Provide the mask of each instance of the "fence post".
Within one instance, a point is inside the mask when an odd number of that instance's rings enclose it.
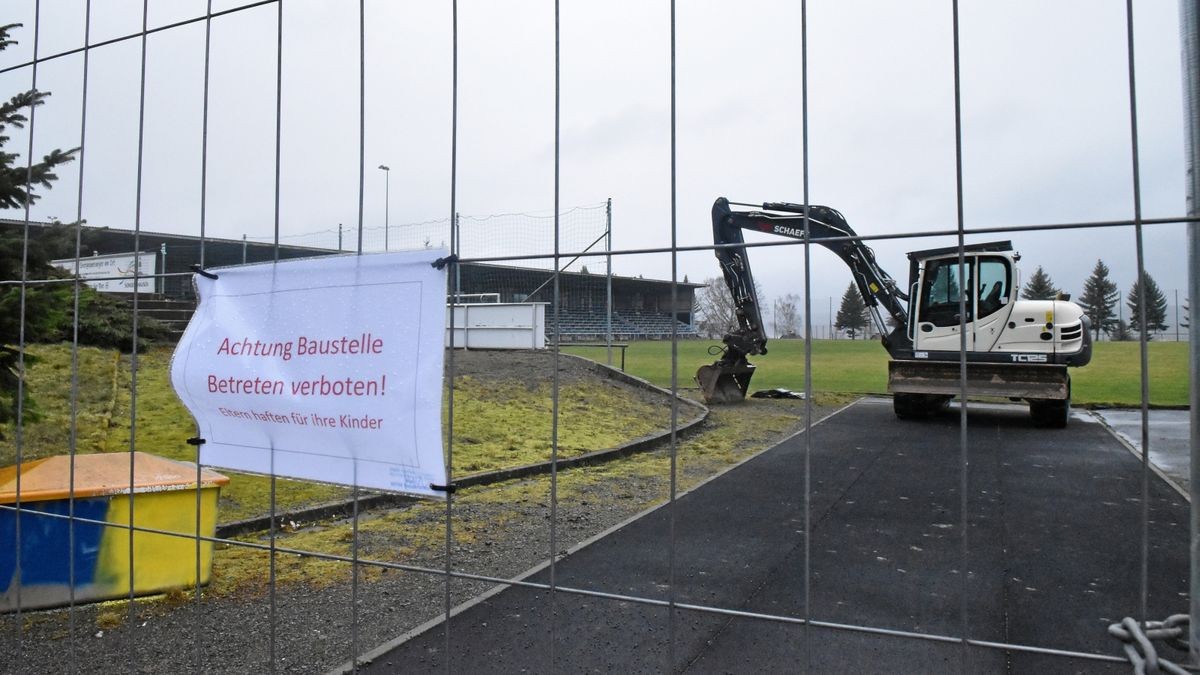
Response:
[[[246,264],[247,260],[247,235],[243,233],[242,248],[242,264]]]
[[[1200,97],[1200,86],[1196,86],[1200,73],[1200,3],[1195,0],[1181,0],[1181,38],[1183,89],[1185,108],[1185,157],[1188,217],[1194,218],[1200,215],[1200,185]],[[1190,590],[1189,659],[1194,664],[1200,663],[1200,394],[1200,340],[1189,339],[1190,369],[1190,493],[1191,497],[1190,526]],[[1189,326],[1196,326],[1200,318],[1200,310],[1197,306],[1200,295],[1200,224],[1191,221],[1187,224],[1188,238],[1188,250]]]

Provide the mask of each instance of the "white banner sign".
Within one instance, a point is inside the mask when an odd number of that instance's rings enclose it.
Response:
[[[123,253],[83,257],[79,259],[78,275],[89,286],[101,292],[118,293],[154,293],[157,271],[157,255],[153,253]],[[76,273],[76,259],[51,260],[51,264],[74,274]],[[137,264],[138,277],[136,284],[134,278],[135,260]]]
[[[445,496],[429,486],[445,484],[441,421],[446,273],[430,265],[446,251],[424,250],[415,252],[320,258],[212,270],[219,278],[195,277],[200,304],[176,350],[171,371],[173,387],[197,421],[201,439],[201,464],[431,496]]]

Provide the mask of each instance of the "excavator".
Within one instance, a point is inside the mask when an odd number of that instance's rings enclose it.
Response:
[[[931,417],[962,392],[961,366],[965,334],[966,390],[969,397],[998,397],[1028,402],[1031,417],[1040,426],[1065,427],[1070,416],[1071,383],[1068,368],[1085,366],[1091,359],[1090,323],[1082,308],[1062,295],[1053,300],[1019,300],[1018,254],[1008,240],[965,245],[960,256],[959,246],[909,252],[909,283],[904,289],[876,263],[875,256],[837,210],[824,206],[776,202],[757,204],[734,203],[719,197],[712,207],[714,250],[735,306],[738,327],[723,335],[720,360],[700,368],[695,376],[707,403],[729,403],[744,400],[756,367],[746,357],[767,354],[767,339],[743,233],[749,230],[810,242],[830,250],[848,266],[889,358],[888,390],[893,396],[894,411],[899,418]]]

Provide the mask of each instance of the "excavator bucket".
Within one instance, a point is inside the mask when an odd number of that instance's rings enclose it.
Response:
[[[698,369],[695,378],[699,385],[703,396],[707,403],[730,403],[742,401],[746,396],[749,385],[756,366],[744,361],[732,364],[726,364],[719,361]]]

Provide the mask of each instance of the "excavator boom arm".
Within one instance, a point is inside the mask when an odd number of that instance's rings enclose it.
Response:
[[[908,315],[906,304],[908,297],[876,262],[874,252],[864,244],[839,212],[829,207],[813,205],[807,207],[789,203],[763,203],[763,211],[733,211],[726,199],[720,198],[714,204],[712,213],[714,242],[718,247],[715,252],[736,305],[739,309],[740,332],[751,334],[765,346],[766,342],[742,230],[752,230],[802,240],[807,236],[808,241],[822,246],[834,253],[850,268],[856,285],[868,308],[882,308],[900,328],[900,335],[907,335]],[[889,333],[880,316],[877,327],[884,336]]]
[[[783,202],[764,203],[761,211],[734,211],[726,198],[718,198],[711,209],[715,252],[734,303],[739,327],[723,336],[725,355],[714,364],[702,367],[696,376],[706,400],[718,402],[741,400],[745,396],[754,367],[745,359],[747,355],[766,354],[767,337],[742,230],[752,230],[811,242],[827,248],[844,261],[851,270],[855,283],[883,338],[884,347],[892,354],[895,349],[909,346],[908,329],[907,295],[900,290],[893,279],[876,263],[873,251],[862,242],[840,213],[832,208],[814,205],[806,206]],[[891,316],[896,326],[889,331],[879,311],[880,306]]]

